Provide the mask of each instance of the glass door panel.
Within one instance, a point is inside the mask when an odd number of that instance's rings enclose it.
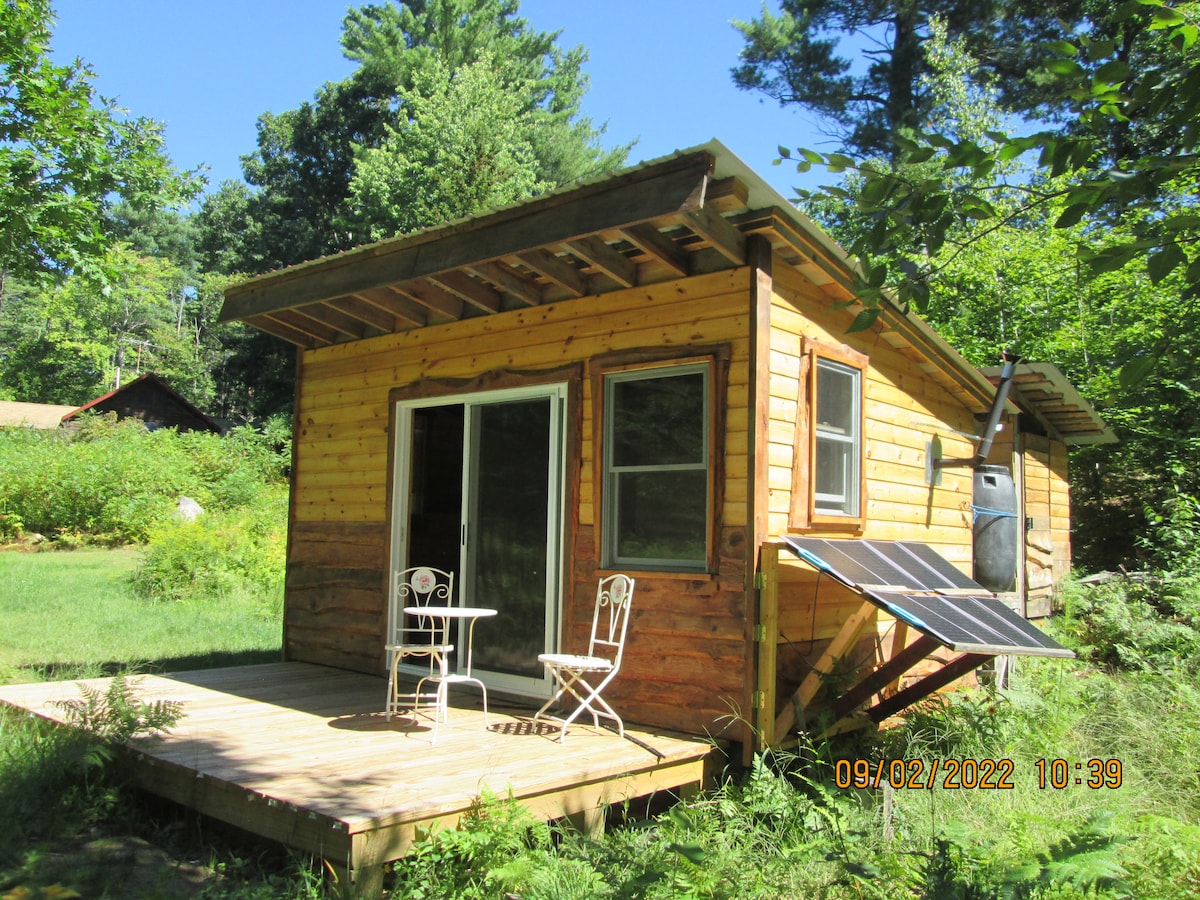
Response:
[[[467,596],[472,605],[496,608],[499,616],[478,624],[473,665],[478,669],[524,677],[541,677],[543,668],[536,657],[546,649],[548,623],[553,620],[548,607],[550,551],[551,470],[550,447],[552,408],[549,397],[474,405],[471,418],[472,448],[466,555]]]

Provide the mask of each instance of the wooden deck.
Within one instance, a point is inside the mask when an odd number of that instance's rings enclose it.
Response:
[[[479,695],[465,688],[433,745],[431,721],[424,717],[396,716],[388,723],[382,712],[386,682],[381,678],[303,663],[293,662],[135,677],[138,698],[182,701],[184,716],[165,738],[134,741],[137,779],[145,789],[262,836],[322,857],[351,883],[367,889],[382,877],[382,864],[405,855],[419,830],[435,822],[452,826],[486,788],[502,797],[510,793],[545,820],[571,815],[593,825],[606,806],[661,791],[694,789],[704,783],[713,747],[708,742],[630,728],[624,740],[611,731],[575,726],[561,745],[547,725],[534,726],[527,711],[504,710],[493,700],[489,730],[478,708],[466,708]],[[0,701],[60,721],[63,714],[53,701],[80,697],[76,681],[0,686]],[[79,682],[103,689],[108,679]]]

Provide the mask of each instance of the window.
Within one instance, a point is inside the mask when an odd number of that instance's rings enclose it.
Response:
[[[703,364],[617,372],[604,377],[603,561],[606,566],[636,566],[641,568],[695,571],[707,568],[710,497],[710,365]]]
[[[816,402],[814,411],[815,433],[813,460],[814,511],[819,515],[855,516],[859,515],[859,492],[861,449],[861,370],[819,356],[816,361]]]
[[[806,340],[800,368],[801,394],[795,434],[789,527],[793,530],[816,528],[861,528],[864,522],[864,461],[863,408],[864,375],[869,358],[845,346],[834,346]]]

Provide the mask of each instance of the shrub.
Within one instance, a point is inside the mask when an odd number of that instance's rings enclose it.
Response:
[[[250,504],[265,485],[283,482],[289,450],[274,431],[263,435],[249,428],[236,429],[226,437],[194,432],[180,435],[173,430],[146,431],[136,420],[120,421],[110,416],[87,419],[78,431],[42,431],[25,428],[0,429],[0,537],[14,537],[23,532],[39,533],[51,538],[80,541],[137,542],[145,540],[155,526],[171,516],[181,495],[193,497],[206,509],[227,510]]]
[[[281,599],[285,567],[287,487],[275,486],[259,491],[253,504],[236,510],[205,513],[192,522],[169,519],[161,520],[151,531],[144,556],[133,577],[134,589],[147,600],[171,601],[228,596],[241,590],[266,600]]]
[[[1200,659],[1200,577],[1138,574],[1113,576],[1099,583],[1070,583],[1061,590],[1064,614],[1057,624],[1062,636],[1085,658],[1109,668],[1131,671],[1172,671],[1182,664],[1194,668]]]

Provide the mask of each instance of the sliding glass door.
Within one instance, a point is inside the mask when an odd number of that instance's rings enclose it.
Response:
[[[460,604],[498,609],[498,616],[477,623],[474,645],[474,669],[490,686],[522,693],[544,694],[547,685],[537,654],[555,649],[561,580],[563,388],[542,387],[400,403],[397,410],[397,455],[394,545],[395,567],[428,564],[455,571]]]

